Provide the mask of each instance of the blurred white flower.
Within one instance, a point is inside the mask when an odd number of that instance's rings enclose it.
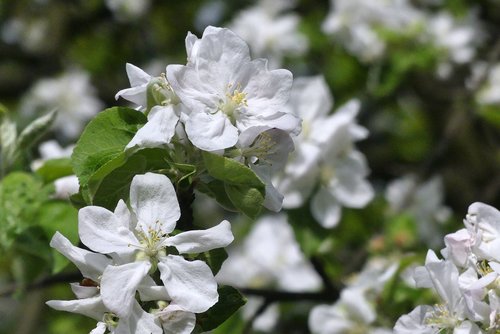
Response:
[[[277,188],[284,196],[283,207],[288,208],[295,208],[301,206],[311,196],[311,211],[316,220],[324,227],[331,228],[337,225],[340,220],[342,207],[359,208],[366,206],[374,196],[374,191],[371,184],[365,179],[369,172],[366,160],[363,154],[355,149],[354,142],[366,138],[368,131],[356,123],[356,118],[360,105],[358,101],[352,100],[341,107],[332,115],[327,115],[333,102],[325,81],[322,77],[296,79],[292,91],[292,97],[287,106],[290,112],[302,118],[302,133],[295,138],[295,152],[291,157],[284,171],[276,180]],[[314,188],[318,190],[313,193]]]
[[[439,61],[437,72],[438,76],[442,78],[446,78],[450,76],[454,64],[463,64],[468,63],[472,60],[476,53],[476,49],[483,39],[482,32],[478,25],[478,20],[472,13],[462,22],[456,19],[449,12],[442,12],[428,17],[426,27],[426,31],[431,41],[436,47],[444,52],[444,56]]]
[[[223,283],[246,287],[270,287],[274,286],[287,291],[308,291],[318,289],[321,285],[321,280],[301,251],[293,232],[287,221],[286,216],[281,214],[262,217],[257,221],[243,243],[242,247],[229,249],[229,256],[217,276],[218,281]],[[260,247],[255,247],[256,243]]]
[[[62,158],[68,158],[71,156],[74,146],[71,145],[64,148],[60,146],[58,142],[54,140],[50,140],[40,144],[38,149],[41,158],[33,161],[31,167],[34,171],[43,166],[44,162],[48,160]],[[76,175],[70,175],[54,180],[55,192],[55,198],[66,199],[71,195],[79,191],[79,182]]]
[[[442,236],[436,223],[443,223],[451,216],[451,210],[443,204],[444,191],[442,181],[440,177],[436,176],[423,183],[419,184],[415,175],[407,175],[391,182],[387,187],[385,195],[392,213],[405,213],[413,217],[416,223],[420,238],[430,246],[437,246],[442,244]]]
[[[318,290],[321,286],[321,279],[302,253],[296,240],[292,229],[287,222],[286,216],[282,214],[261,217],[249,233],[241,246],[228,249],[229,257],[224,263],[216,278],[219,282],[240,287],[263,288],[275,287],[281,290],[298,292]],[[254,328],[267,332],[271,331],[277,320],[279,313],[277,308],[272,306],[255,321]],[[257,299],[250,299],[248,304],[244,306],[243,315],[249,318],[254,314],[261,301]]]
[[[389,334],[393,332],[388,328],[378,327],[373,325],[377,317],[374,305],[377,298],[383,290],[386,282],[393,277],[399,265],[398,262],[388,258],[374,258],[369,260],[362,271],[348,282],[346,287],[341,293],[339,301],[331,305],[318,305],[312,309],[309,318],[309,328],[313,334],[333,334],[356,333],[379,334]]]
[[[330,0],[331,6],[330,11],[322,26],[323,31],[342,43],[348,51],[357,56],[364,62],[373,62],[382,56],[385,51],[385,43],[383,39],[379,34],[378,30],[383,29],[399,32],[407,31],[413,28],[421,22],[422,17],[421,13],[412,6],[410,1],[406,0]]]
[[[20,112],[26,116],[33,117],[54,109],[58,110],[57,116],[53,127],[67,139],[74,139],[78,137],[88,121],[100,111],[103,107],[103,103],[97,98],[94,88],[91,84],[89,74],[81,70],[71,70],[56,78],[49,78],[39,80],[22,99],[20,107]]]
[[[300,17],[295,14],[282,14],[281,9],[288,6],[285,4],[277,4],[273,5],[270,1],[260,1],[257,5],[243,10],[236,15],[229,27],[249,44],[253,56],[268,59],[270,68],[278,68],[282,63],[283,56],[296,56],[301,55],[307,50],[308,42],[305,36],[298,31]]]
[[[151,4],[149,0],[105,0],[106,6],[110,9],[117,20],[122,21],[129,21],[134,20],[140,18],[146,14]]]
[[[488,70],[486,81],[483,87],[482,86],[477,95],[477,103],[485,105],[496,104],[500,104],[500,64],[496,64]],[[486,64],[478,64],[472,68],[474,72],[478,72],[475,76],[483,76],[484,72],[487,68]]]
[[[43,51],[47,44],[47,38],[50,34],[49,23],[46,19],[31,19],[27,21],[19,18],[12,18],[5,21],[1,28],[1,36],[3,41],[8,44],[19,44],[21,47],[30,52],[34,52]]]

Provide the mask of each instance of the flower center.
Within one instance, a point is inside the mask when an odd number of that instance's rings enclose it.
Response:
[[[425,320],[425,323],[431,326],[435,326],[439,328],[454,328],[457,324],[457,319],[451,315],[446,305],[442,304],[435,304],[434,309]]]
[[[227,90],[230,91],[226,93],[226,97],[219,107],[222,112],[227,115],[233,124],[234,124],[236,117],[236,113],[243,107],[248,105],[246,97],[247,94],[242,91],[240,84],[236,85],[236,89],[231,91],[233,85],[228,83]]]

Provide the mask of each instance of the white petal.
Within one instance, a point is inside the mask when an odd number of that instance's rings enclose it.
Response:
[[[158,267],[161,273],[161,279],[173,301],[178,305],[188,311],[199,313],[206,311],[218,301],[217,283],[210,269],[206,263],[198,260],[194,261],[188,261],[180,256],[169,255],[161,258]]]
[[[416,307],[413,311],[412,310],[409,314],[401,316],[397,321],[394,328],[394,334],[435,334],[440,330],[432,326],[432,327],[425,324],[425,320],[429,313],[433,311],[432,307],[426,305]]]
[[[70,312],[84,315],[92,318],[99,321],[101,320],[104,313],[108,311],[104,305],[102,301],[101,296],[94,296],[96,297],[81,299],[64,301],[60,300],[55,300],[47,301],[46,304],[56,310]]]
[[[132,310],[129,317],[119,319],[118,325],[114,333],[117,334],[159,334],[163,333],[162,329],[157,322],[155,316],[151,314],[144,311],[138,303],[134,299],[134,303],[132,306]]]
[[[139,129],[135,135],[126,147],[127,150],[135,146],[142,148],[146,147],[150,148],[163,147],[170,142],[175,133],[175,129],[179,119],[174,110],[172,105],[167,106],[156,106],[152,108],[148,116],[148,122],[143,127]]]
[[[168,295],[167,291],[163,285],[159,286],[154,281],[149,275],[144,278],[140,284],[137,289],[139,293],[141,302],[142,301],[167,300],[171,300],[170,296]]]
[[[140,68],[132,64],[128,63],[126,65],[126,70],[129,81],[131,86],[133,87],[145,84],[148,84],[151,79],[151,75],[148,74]]]
[[[311,211],[314,217],[323,227],[328,228],[332,228],[336,226],[339,222],[341,217],[341,207],[335,198],[328,189],[321,187],[318,191],[313,197],[311,203]]]
[[[180,253],[201,253],[212,249],[225,247],[231,243],[234,239],[234,237],[231,231],[231,224],[225,220],[216,226],[205,230],[188,231],[180,233],[175,236],[168,238],[165,243],[168,246],[175,246]]]
[[[90,206],[80,209],[78,217],[79,219],[79,235],[81,240],[86,246],[95,251],[106,254],[114,252],[128,254],[135,250],[128,245],[138,245],[139,243],[135,236],[130,230],[128,226],[129,222],[119,220],[112,212],[104,208],[96,206]]]
[[[95,328],[88,334],[104,334],[107,328],[105,323],[99,321],[97,324],[96,328]]]
[[[135,301],[135,293],[139,285],[148,272],[151,267],[151,263],[144,261],[140,261],[118,266],[108,266],[104,272],[101,281],[101,295],[104,303],[109,309],[120,317],[129,317],[133,304]]]
[[[160,319],[165,334],[190,334],[193,330],[196,324],[196,316],[194,313],[185,311],[180,307],[172,303],[167,306],[167,307],[156,314]]]
[[[207,151],[214,151],[234,146],[237,142],[238,138],[238,132],[237,128],[233,126],[228,118],[220,112],[213,114],[208,114],[204,112],[198,112],[190,115],[185,128],[187,134],[190,141],[198,148]]]
[[[81,283],[70,283],[71,289],[78,299],[89,298],[93,297],[99,294],[99,289],[95,286],[83,286],[79,284]]]
[[[143,175],[137,175],[133,178],[130,189],[130,204],[138,219],[138,227],[148,234],[149,230],[161,231],[166,234],[170,233],[174,228],[180,216],[180,209],[175,190],[169,178],[164,175],[151,173],[147,173]]]
[[[73,246],[70,241],[57,231],[50,242],[50,246],[54,248],[75,264],[85,278],[89,278],[95,281],[97,281],[106,267],[111,264],[111,260],[102,254],[98,254]]]

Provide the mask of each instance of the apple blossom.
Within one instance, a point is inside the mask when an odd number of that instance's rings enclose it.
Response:
[[[173,89],[187,109],[186,115],[182,117],[189,140],[198,148],[208,151],[215,151],[231,147],[235,145],[241,132],[253,126],[264,126],[281,129],[290,133],[297,133],[299,129],[299,120],[293,115],[280,111],[288,99],[292,81],[292,73],[283,69],[268,71],[267,61],[262,59],[251,60],[248,47],[244,41],[230,30],[208,26],[200,40],[190,33],[186,38],[186,46],[188,57],[188,65],[168,65],[167,70],[167,78]]]

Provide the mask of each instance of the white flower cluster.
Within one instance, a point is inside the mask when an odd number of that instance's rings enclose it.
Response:
[[[500,329],[500,296],[498,292],[500,285],[500,212],[491,206],[478,202],[471,205],[464,221],[465,227],[457,232],[447,235],[444,239],[446,247],[440,252],[445,259],[439,259],[433,251],[429,249],[424,266],[415,269],[413,275],[417,287],[426,288],[431,288],[439,295],[441,302],[433,306],[425,305],[416,307],[412,312],[399,318],[394,328],[395,334],[426,333],[439,333],[446,331],[457,333],[497,333]]]
[[[273,173],[285,164],[289,152],[293,150],[293,144],[290,135],[300,132],[300,119],[285,110],[285,104],[288,100],[292,83],[292,73],[285,69],[268,70],[266,60],[262,59],[251,60],[247,44],[229,29],[207,27],[200,40],[190,32],[186,38],[188,61],[187,65],[168,65],[165,74],[154,78],[131,64],[127,64],[127,73],[132,87],[118,92],[116,97],[121,97],[134,103],[142,110],[147,113],[148,121],[137,133],[128,145],[127,149],[146,147],[164,147],[175,141],[185,143],[187,140],[200,150],[224,154],[224,150],[231,151],[230,156],[243,160],[267,183],[265,207],[275,211],[280,211],[283,197],[273,188],[270,180]]]
[[[240,12],[234,19],[230,28],[248,43],[254,56],[269,59],[271,69],[280,66],[285,55],[301,55],[307,50],[308,42],[305,36],[299,32],[299,28],[300,16],[293,13],[283,13],[284,10],[291,6],[290,1],[262,0],[254,6]]]
[[[130,187],[130,207],[121,199],[114,212],[98,206],[83,207],[79,212],[79,235],[82,242],[93,252],[73,246],[62,234],[56,232],[50,244],[74,263],[80,270],[84,278],[81,283],[73,283],[71,287],[78,299],[67,301],[47,301],[48,305],[56,309],[86,315],[98,321],[97,327],[90,333],[95,334],[109,332],[117,334],[190,333],[195,328],[196,313],[205,312],[218,301],[217,283],[211,270],[205,262],[198,260],[187,260],[182,254],[195,254],[226,246],[234,240],[228,220],[206,230],[197,230],[175,233],[176,223],[180,216],[180,208],[172,182],[164,175],[149,173],[135,176]],[[140,303],[156,300],[157,307],[145,311]],[[135,299],[138,291],[139,300]]]
[[[392,330],[385,327],[375,326],[377,315],[375,308],[376,300],[384,288],[385,283],[393,277],[398,267],[398,263],[389,258],[373,258],[367,262],[364,269],[348,283],[346,288],[341,293],[340,298],[334,305],[318,305],[312,309],[309,318],[309,328],[313,334],[336,334],[355,333],[378,334],[391,334]]]
[[[224,263],[216,277],[219,282],[239,287],[262,288],[271,288],[275,287],[282,291],[289,291],[298,292],[318,290],[321,286],[321,279],[300,249],[292,229],[288,223],[286,215],[282,214],[264,216],[255,222],[252,229],[242,244],[228,249],[229,257]],[[273,304],[263,314],[256,318],[253,325],[254,329],[265,332],[271,332],[278,321],[279,315],[278,304]],[[258,298],[252,296],[244,307],[243,312],[244,317],[253,315],[261,302]]]
[[[88,73],[82,70],[71,70],[55,78],[48,78],[37,81],[27,94],[23,98],[21,102],[20,109],[21,114],[29,117],[38,116],[42,113],[56,109],[58,112],[54,127],[67,139],[73,140],[79,136],[86,123],[100,111],[103,107],[103,103],[97,98],[95,90],[90,81],[90,77]]]
[[[286,208],[296,208],[302,206],[311,196],[311,211],[316,220],[324,227],[331,228],[337,225],[340,220],[342,207],[361,208],[367,205],[373,199],[374,191],[370,183],[366,180],[369,170],[364,155],[355,148],[354,142],[367,137],[369,131],[356,123],[356,117],[360,107],[359,101],[352,100],[342,106],[332,115],[328,114],[332,105],[332,99],[327,85],[323,78],[319,76],[310,78],[300,78],[295,80],[290,101],[287,106],[292,113],[302,118],[302,133],[295,138],[295,152],[282,174],[277,181],[277,189],[286,196],[282,205]]]
[[[415,38],[419,41],[433,46],[441,52],[438,60],[437,75],[441,78],[448,78],[453,68],[452,64],[464,64],[470,62],[475,55],[476,49],[483,39],[482,30],[475,15],[472,11],[463,19],[456,18],[444,11],[436,13],[423,10],[414,6],[411,1],[405,0],[332,0],[330,12],[323,23],[323,31],[342,43],[347,50],[365,63],[371,63],[380,59],[385,55],[387,46],[384,34],[388,32],[401,35],[408,34]]]

